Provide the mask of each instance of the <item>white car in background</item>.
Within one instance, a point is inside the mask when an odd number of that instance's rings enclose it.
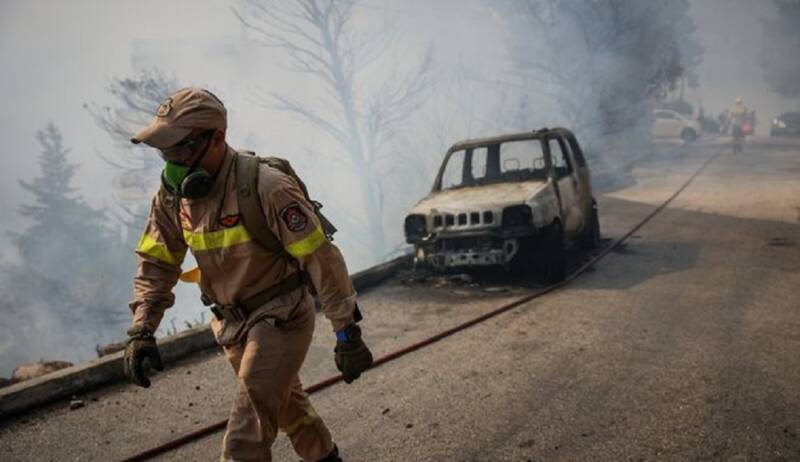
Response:
[[[654,122],[651,131],[651,135],[655,138],[679,138],[686,142],[690,142],[695,141],[702,132],[701,125],[697,120],[671,110],[660,109],[654,111]]]

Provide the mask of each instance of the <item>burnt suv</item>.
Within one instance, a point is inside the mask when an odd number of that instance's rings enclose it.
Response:
[[[582,150],[573,133],[565,128],[545,129],[460,142],[452,146],[446,153],[430,194],[415,205],[404,220],[406,242],[414,245],[416,262],[429,265],[438,270],[495,266],[509,268],[536,268],[550,283],[561,280],[566,276],[565,247],[568,242],[578,242],[588,247],[599,246],[600,238],[597,204],[593,196],[589,172]]]

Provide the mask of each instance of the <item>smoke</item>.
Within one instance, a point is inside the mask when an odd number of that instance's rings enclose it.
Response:
[[[560,123],[573,129],[585,146],[591,165],[596,169],[625,167],[648,149],[652,104],[667,97],[679,79],[693,71],[700,60],[701,49],[692,38],[694,27],[688,13],[690,4],[685,0],[673,0],[658,2],[641,2],[630,0],[596,0],[588,2],[547,0],[515,0],[497,4],[510,32],[509,47],[511,51],[512,71],[539,107],[546,107],[548,123]]]

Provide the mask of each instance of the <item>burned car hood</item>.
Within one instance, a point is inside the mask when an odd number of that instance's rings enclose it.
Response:
[[[525,181],[527,182],[504,183],[460,188],[435,192],[420,201],[409,213],[414,214],[427,214],[434,210],[441,212],[457,212],[474,209],[490,209],[523,203],[548,185],[546,181]]]

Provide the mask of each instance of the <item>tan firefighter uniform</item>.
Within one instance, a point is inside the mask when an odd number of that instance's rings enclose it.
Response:
[[[296,451],[306,461],[317,461],[327,456],[334,448],[329,431],[315,412],[297,376],[311,342],[315,320],[314,305],[309,286],[317,293],[324,313],[337,331],[354,322],[356,295],[340,250],[326,239],[313,209],[292,176],[261,163],[258,178],[258,192],[268,225],[284,246],[285,253],[275,253],[260,246],[244,226],[237,201],[235,163],[239,154],[229,147],[209,195],[197,200],[180,199],[179,218],[164,196],[156,195],[142,236],[136,251],[139,265],[134,283],[133,324],[146,326],[152,333],[157,328],[165,310],[174,303],[172,289],[181,275],[181,264],[187,250],[191,250],[201,270],[199,285],[205,297],[220,306],[230,306],[304,273],[306,283],[257,307],[245,321],[212,318],[211,327],[237,374],[238,386],[223,444],[222,460],[249,461],[270,461],[269,450],[279,429],[287,433]]]

